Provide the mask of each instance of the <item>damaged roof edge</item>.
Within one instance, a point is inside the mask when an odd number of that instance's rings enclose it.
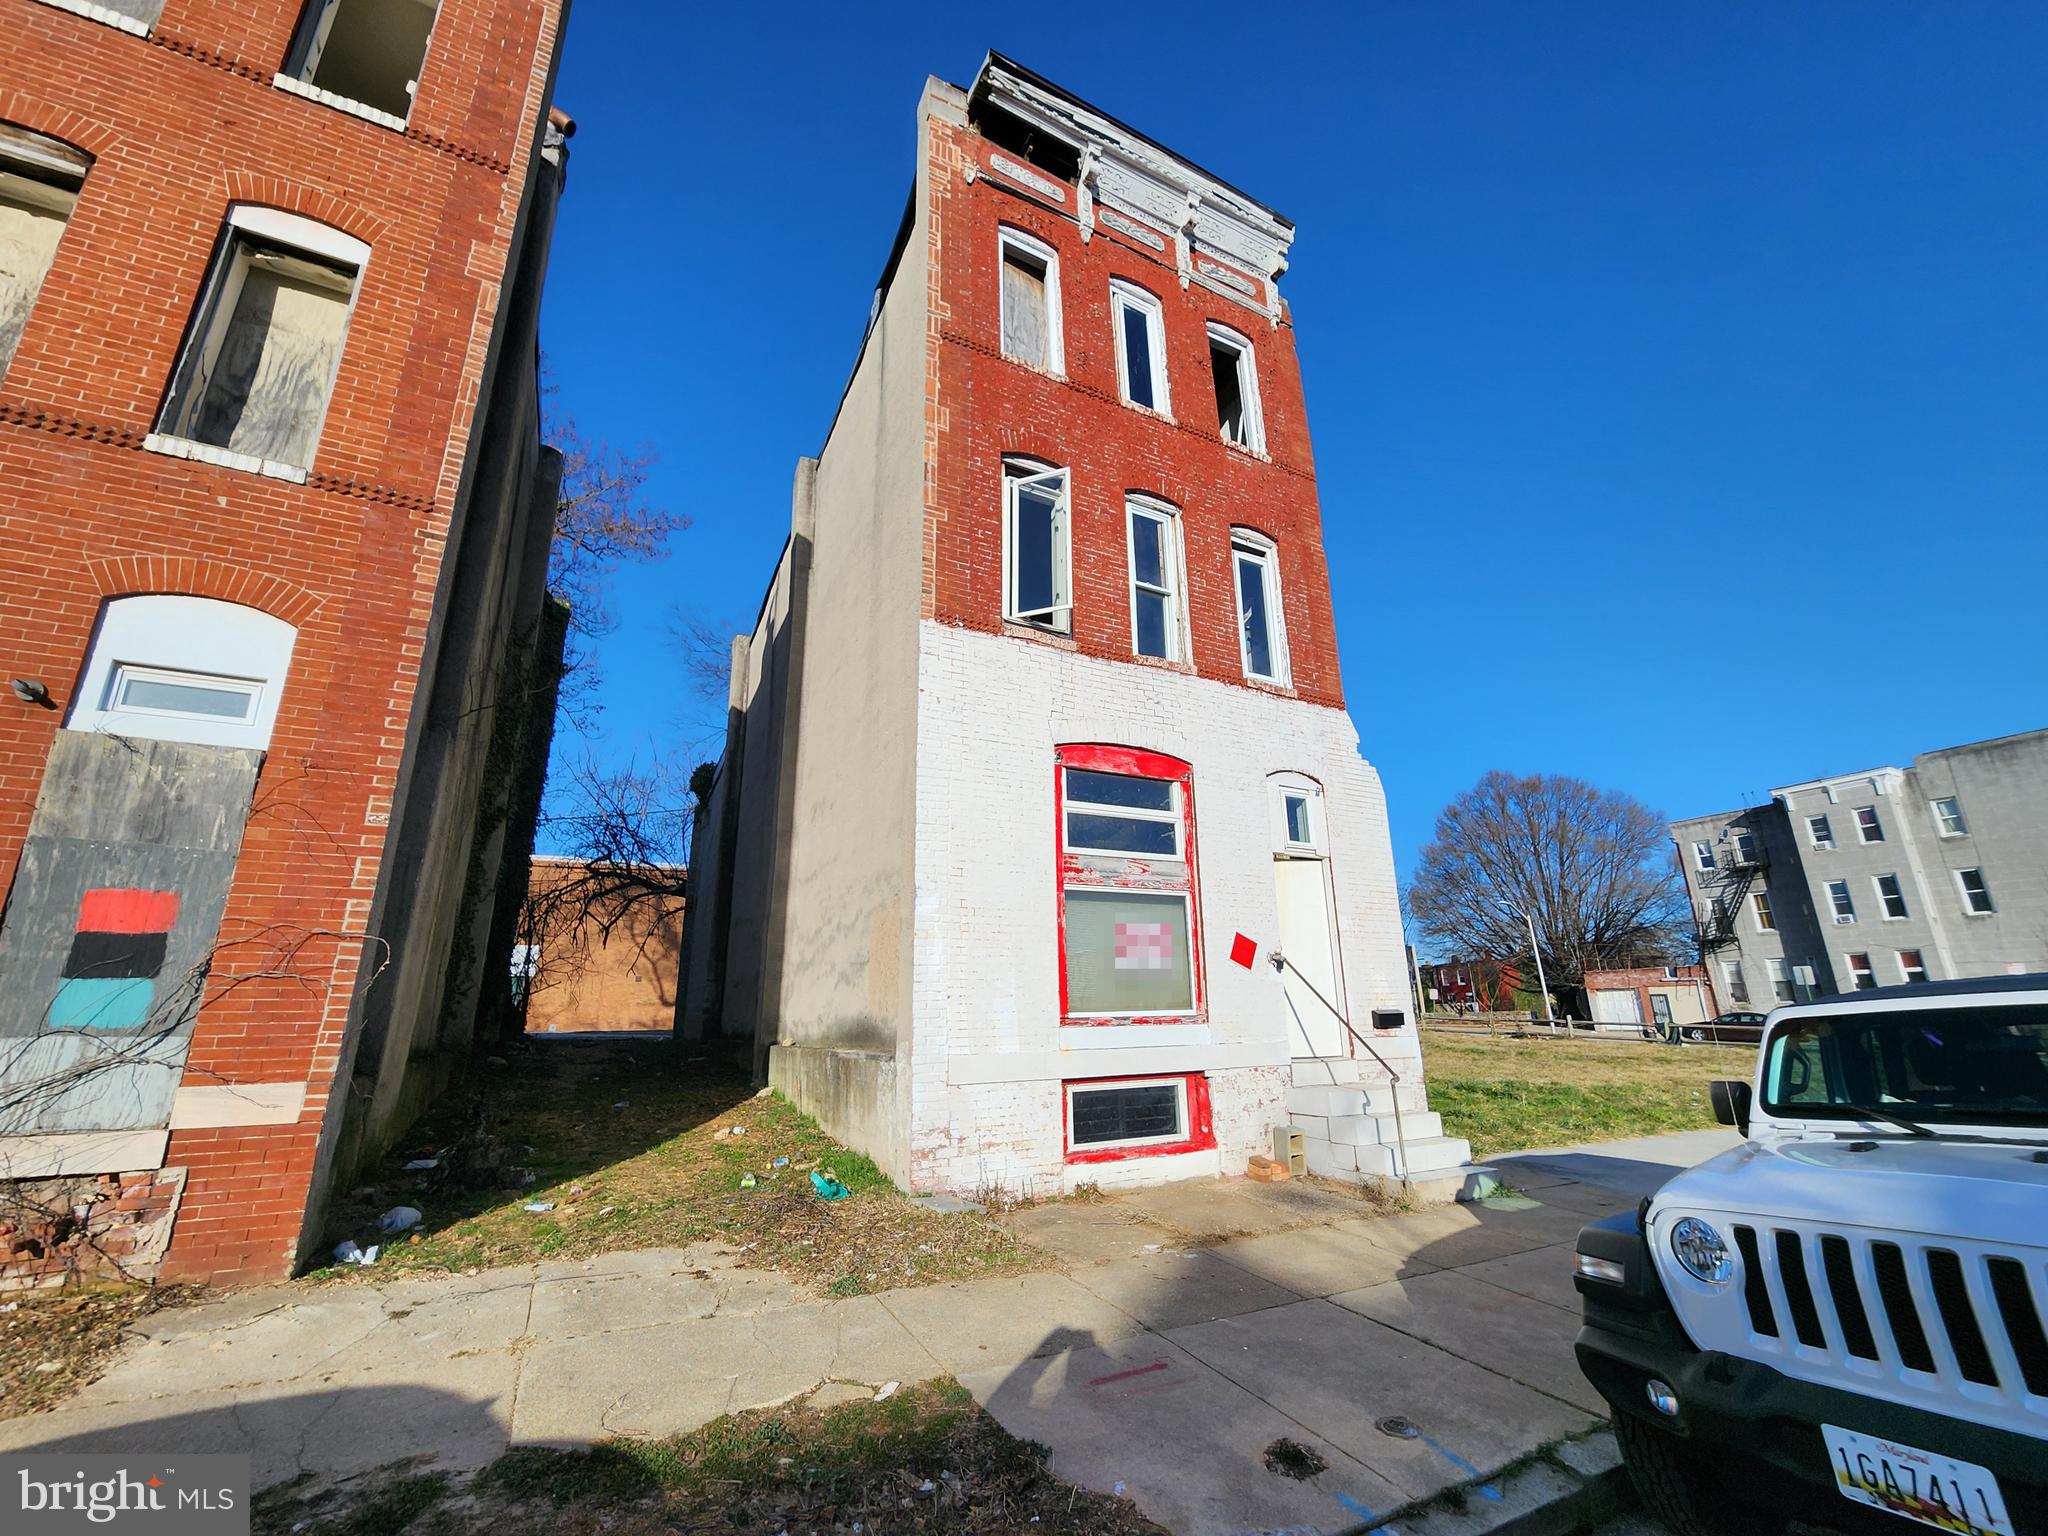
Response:
[[[982,97],[988,89],[991,67],[1000,68],[1039,88],[1057,96],[1204,176],[1252,205],[1292,231],[1297,228],[1293,220],[1225,178],[1024,65],[991,48],[976,75],[973,87],[964,93],[974,100]]]

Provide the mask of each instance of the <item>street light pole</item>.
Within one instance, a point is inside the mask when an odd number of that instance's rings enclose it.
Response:
[[[1507,902],[1510,907],[1523,917],[1530,937],[1532,952],[1538,973],[1539,985],[1544,1001],[1545,1020],[1555,1034],[1557,1026],[1548,991],[1540,949],[1530,913],[1513,902]]]

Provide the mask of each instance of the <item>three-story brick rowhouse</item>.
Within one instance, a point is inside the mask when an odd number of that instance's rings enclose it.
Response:
[[[1256,200],[1011,61],[991,54],[971,90],[929,81],[920,105],[916,186],[880,283],[863,347],[822,453],[799,464],[791,538],[752,636],[736,641],[728,747],[699,813],[680,1030],[752,1035],[766,1077],[914,1190],[1027,1192],[1240,1172],[1287,1125],[1301,1130],[1310,1167],[1356,1179],[1408,1170],[1443,1196],[1463,1188],[1469,1151],[1426,1111],[1382,789],[1345,711],[1293,320],[1277,289],[1294,226]]]
[[[166,1277],[246,1282],[289,1274],[318,1231],[324,1185],[388,1143],[465,1054],[506,856],[506,764],[538,726],[513,705],[559,656],[560,615],[544,588],[560,459],[540,445],[535,355],[540,291],[572,125],[550,105],[565,0],[0,0],[0,679],[0,881],[0,1284],[45,1282],[95,1255]]]

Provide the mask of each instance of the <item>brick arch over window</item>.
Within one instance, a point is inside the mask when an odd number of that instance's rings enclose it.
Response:
[[[272,207],[320,222],[374,246],[387,227],[386,222],[330,192],[285,178],[232,169],[224,174],[224,184],[229,201]]]
[[[0,120],[61,140],[98,158],[117,148],[121,142],[119,135],[110,127],[72,110],[59,110],[34,96],[18,91],[0,92]]]
[[[301,629],[322,605],[320,597],[290,580],[227,562],[200,558],[157,555],[88,558],[86,566],[101,597],[156,593],[214,598],[260,610]]]

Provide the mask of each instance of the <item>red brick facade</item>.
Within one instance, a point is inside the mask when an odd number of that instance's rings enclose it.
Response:
[[[1158,253],[1102,223],[1085,242],[1072,216],[1077,190],[1066,184],[1066,216],[1055,215],[1023,184],[989,168],[996,152],[977,132],[931,124],[932,250],[939,329],[934,348],[939,400],[930,426],[932,478],[924,616],[977,629],[1009,631],[1102,657],[1132,660],[1125,495],[1156,495],[1181,510],[1192,662],[1177,669],[1248,687],[1239,649],[1230,551],[1232,528],[1254,529],[1277,545],[1293,687],[1280,692],[1342,708],[1342,693],[1312,454],[1291,318],[1278,321],[1196,283],[1183,289],[1170,247]],[[1073,636],[1051,638],[1002,621],[999,514],[1003,454],[1030,455],[1072,468]],[[1058,252],[1065,359],[1063,379],[1003,357],[999,331],[999,231],[1006,226],[1030,235]],[[1125,279],[1162,300],[1173,420],[1127,404],[1120,398],[1110,298],[1110,279]],[[1218,431],[1206,325],[1213,319],[1248,337],[1255,348],[1267,451],[1259,455],[1224,442]]]
[[[209,595],[256,607],[299,626],[296,647],[220,932],[221,950],[191,1045],[187,1081],[307,1084],[297,1123],[172,1131],[165,1165],[188,1170],[164,1276],[219,1281],[278,1277],[293,1269],[322,1125],[340,1058],[446,540],[531,157],[545,112],[562,11],[560,0],[442,0],[407,131],[400,133],[272,85],[303,7],[297,0],[169,0],[148,39],[32,0],[0,0],[0,119],[78,144],[95,158],[0,393],[0,624],[9,675],[46,681],[58,706],[68,703],[102,600],[131,592]],[[341,229],[370,245],[332,395],[306,485],[144,450],[229,204],[241,201],[281,208]],[[11,880],[60,714],[7,700],[0,712],[0,879]]]

